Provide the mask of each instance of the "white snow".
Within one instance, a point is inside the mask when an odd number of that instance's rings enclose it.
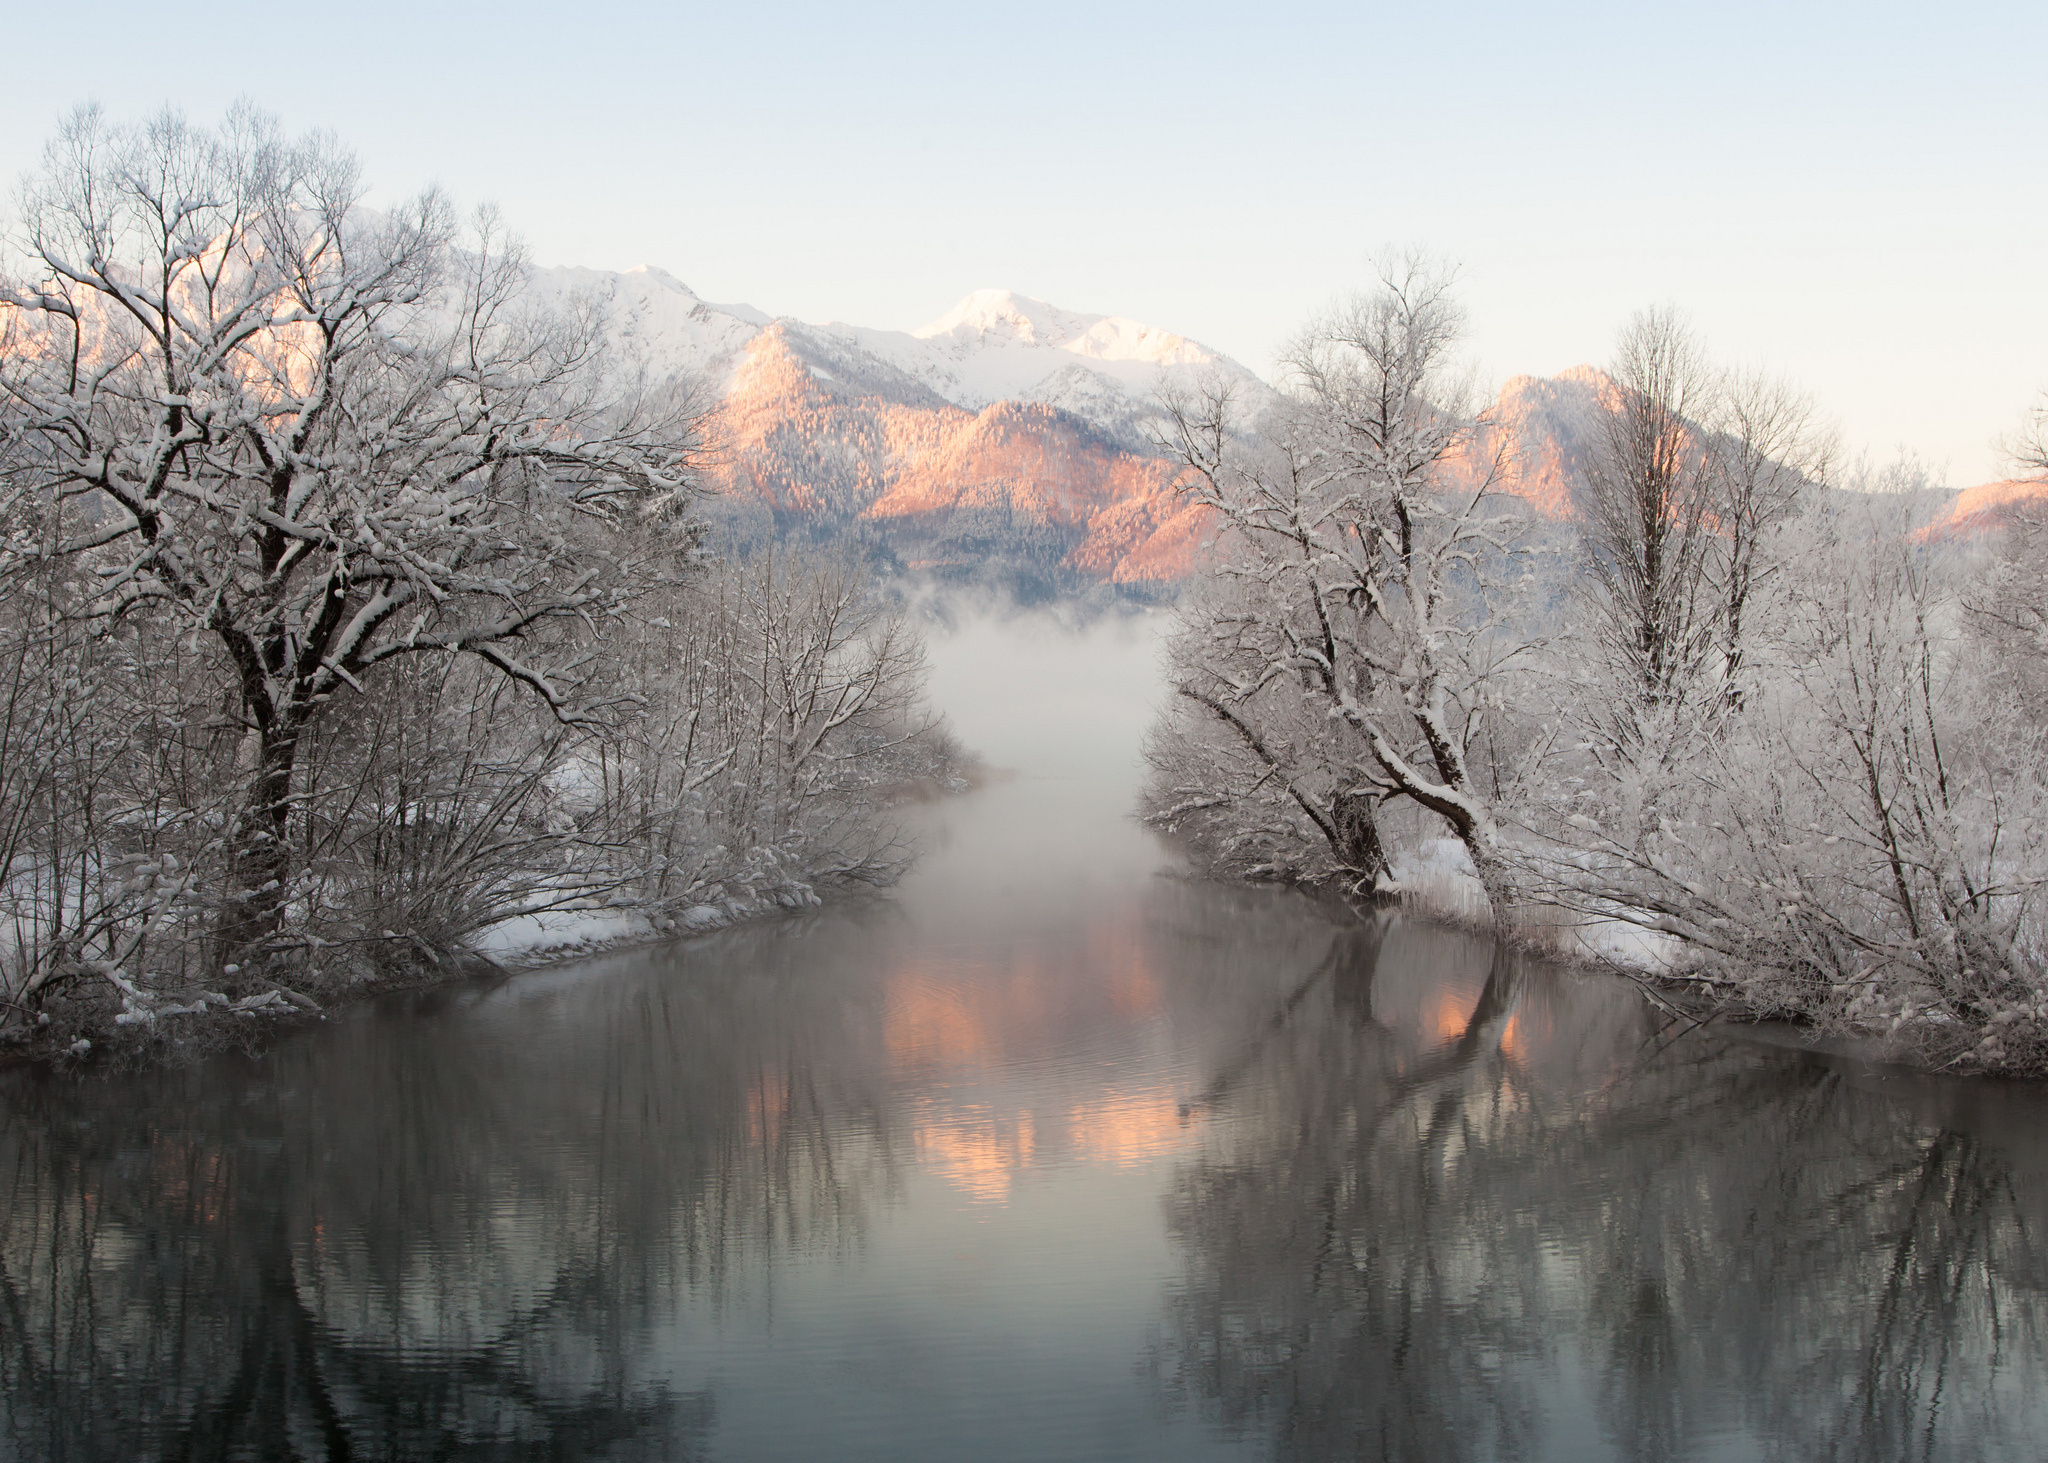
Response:
[[[1001,400],[1047,400],[1089,417],[1107,399],[1120,416],[1134,405],[1149,405],[1163,380],[1187,380],[1213,370],[1263,391],[1262,383],[1240,364],[1188,338],[1120,317],[1077,313],[1003,289],[974,291],[938,319],[913,332],[876,330],[835,322],[816,329],[879,358],[920,381],[952,403],[975,411]],[[1072,372],[1077,368],[1111,388],[1107,398],[1075,391]]]
[[[530,279],[541,300],[556,304],[578,294],[590,297],[603,312],[610,337],[657,375],[676,373],[705,374],[721,384],[747,344],[773,319],[750,305],[722,305],[704,301],[673,275],[657,268],[644,266],[621,273],[574,267],[535,270]]]
[[[645,915],[633,910],[603,909],[599,910],[566,910],[513,916],[484,931],[467,942],[472,950],[502,964],[527,965],[583,951],[654,939],[657,933]]]
[[[511,916],[467,939],[467,948],[504,966],[523,968],[552,963],[578,955],[715,931],[787,907],[774,901],[746,897],[721,905],[697,904],[671,918],[624,907],[550,909]]]
[[[1489,904],[1464,845],[1455,838],[1437,837],[1396,858],[1393,885],[1415,908],[1435,916],[1483,925],[1490,920]],[[1574,958],[1609,961],[1646,974],[1668,973],[1685,965],[1685,950],[1677,939],[1619,919],[1562,917],[1553,925],[1544,921],[1545,909],[1525,910],[1525,916],[1544,924],[1550,941],[1559,952]],[[1537,933],[1536,924],[1525,932]]]

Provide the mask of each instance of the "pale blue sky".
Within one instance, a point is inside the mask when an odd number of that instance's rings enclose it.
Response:
[[[2001,471],[1990,445],[2048,381],[2048,110],[2038,94],[2048,6],[1990,5],[1156,6],[1129,5],[717,7],[366,4],[308,9],[230,0],[176,12],[117,1],[8,23],[14,57],[0,101],[0,176],[23,172],[58,115],[88,97],[130,114],[169,100],[202,117],[246,94],[296,127],[328,126],[357,148],[384,197],[439,180],[465,201],[495,199],[545,263],[660,264],[706,296],[804,317],[912,329],[975,287],[1006,286],[1077,309],[1123,314],[1199,338],[1261,370],[1306,313],[1366,279],[1369,257],[1385,242],[1424,242],[1464,259],[1476,354],[1495,378],[1601,359],[1631,309],[1669,299],[1685,309],[1718,355],[1792,373],[1840,420],[1852,447],[1913,446],[1964,484]]]

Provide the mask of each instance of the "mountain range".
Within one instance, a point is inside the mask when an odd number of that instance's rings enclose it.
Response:
[[[1005,290],[976,291],[925,327],[907,333],[771,316],[750,306],[708,303],[667,272],[645,267],[616,274],[570,267],[535,272],[544,295],[580,295],[601,311],[613,343],[656,375],[691,373],[714,395],[711,519],[737,536],[846,542],[898,569],[993,582],[1037,596],[1097,583],[1140,596],[1167,592],[1197,566],[1207,522],[1172,491],[1177,473],[1152,440],[1163,421],[1159,390],[1222,380],[1256,413],[1275,393],[1245,366],[1191,339],[1120,317],[1078,313]],[[1553,377],[1514,376],[1501,389],[1494,416],[1518,441],[1516,464],[1505,486],[1547,519],[1570,516],[1572,490],[1611,382],[1594,367],[1577,367]],[[1963,537],[1997,527],[2044,485],[2017,481],[1955,493],[1934,532]]]

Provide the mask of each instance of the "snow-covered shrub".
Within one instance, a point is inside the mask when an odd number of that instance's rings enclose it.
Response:
[[[1891,503],[1837,505],[1808,526],[1817,541],[1785,587],[1743,706],[1689,732],[1666,756],[1604,767],[1585,764],[1559,801],[1544,870],[1551,895],[1586,912],[1674,935],[1697,957],[1699,974],[1750,1008],[1886,1036],[1938,1062],[2018,1071],[2048,1069],[2048,931],[2041,898],[2048,876],[2048,734],[2028,683],[2005,649],[1973,628],[1959,557],[1917,534]]]

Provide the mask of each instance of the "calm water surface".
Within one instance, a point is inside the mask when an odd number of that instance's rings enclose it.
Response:
[[[930,856],[893,897],[858,908],[348,1013],[255,1059],[131,1077],[11,1074],[0,1087],[0,1450],[19,1458],[1452,1459],[2040,1458],[2048,1449],[2048,1110],[2040,1090],[1890,1078],[1852,1063],[1664,1025],[1625,988],[1495,956],[1485,941],[1401,922],[1341,928],[1284,893],[1192,886],[1125,817],[1152,674],[1143,636],[1060,637],[1030,627],[977,629],[942,647],[937,698],[1016,778],[920,815]]]

